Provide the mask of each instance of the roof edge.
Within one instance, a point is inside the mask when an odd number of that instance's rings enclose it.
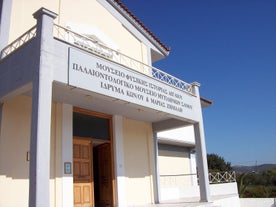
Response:
[[[200,97],[201,107],[204,108],[208,107],[212,105],[213,105],[213,101],[202,97]]]
[[[130,11],[123,3],[118,0],[106,0],[109,4],[115,8],[118,12],[128,20],[129,20],[132,25],[140,32],[149,39],[149,41],[153,43],[162,53],[163,55],[168,56],[169,54],[170,48],[168,47],[155,35]]]

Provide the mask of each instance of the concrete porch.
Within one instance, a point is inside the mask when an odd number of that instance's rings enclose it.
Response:
[[[179,191],[178,193],[180,198],[178,199],[173,199],[161,200],[160,204],[153,205],[153,206],[164,207],[169,207],[173,206],[180,207],[192,206],[213,207],[240,207],[240,202],[238,193],[237,184],[236,182],[228,182],[230,183],[210,184],[210,201],[208,202],[201,202],[200,199],[199,186],[187,186],[177,190]],[[177,193],[177,191],[174,191],[174,193]]]
[[[198,197],[193,197],[182,199],[177,200],[173,200],[165,202],[159,204],[149,205],[146,207],[240,207],[240,203],[239,196],[236,194],[231,194],[227,195],[217,195],[211,196],[211,201],[209,202],[200,202],[200,198]]]

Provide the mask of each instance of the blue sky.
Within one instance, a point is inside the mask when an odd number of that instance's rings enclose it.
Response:
[[[213,106],[203,110],[207,153],[216,153],[233,164],[250,165],[269,163],[276,163],[276,0],[172,0],[168,1],[152,0],[121,0],[163,43],[171,48],[170,56],[154,64],[154,66],[175,76],[187,82],[192,82],[196,81],[201,83],[200,91],[201,96],[214,101]]]

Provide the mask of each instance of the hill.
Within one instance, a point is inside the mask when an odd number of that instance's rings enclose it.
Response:
[[[233,170],[237,173],[263,173],[265,171],[269,170],[276,169],[276,164],[261,164],[263,165],[251,166],[243,166],[239,165],[231,167],[233,168]]]

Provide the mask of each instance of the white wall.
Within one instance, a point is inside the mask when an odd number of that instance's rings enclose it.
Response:
[[[158,141],[167,141],[171,144],[175,143],[174,149],[168,150],[173,146],[169,145],[167,146],[167,150],[158,148],[158,161],[160,178],[160,201],[166,200],[177,199],[181,198],[186,195],[185,189],[190,186],[194,186],[198,189],[197,182],[197,177],[190,174],[196,174],[196,157],[194,153],[190,153],[190,149],[185,147],[177,146],[180,143],[187,143],[191,145],[195,145],[195,138],[193,126],[188,126],[174,129],[160,132],[157,133]],[[179,175],[177,176],[164,176],[165,175]],[[158,146],[166,146],[162,144]]]
[[[27,154],[29,150],[30,136],[31,106],[31,98],[24,96],[16,97],[5,102],[3,106],[2,123],[2,128],[0,138],[0,206],[7,206],[11,207],[22,206],[28,206],[29,182],[29,163],[26,158]]]
[[[161,194],[163,197],[161,196],[162,200],[160,201],[166,201],[176,199],[181,199],[194,198],[199,197],[200,193],[199,190],[199,186],[183,186],[183,187],[176,189],[161,189]],[[232,198],[233,197],[238,197],[238,192],[237,185],[234,181],[233,183],[213,184],[210,185],[210,190],[212,198],[213,197],[220,197],[224,198],[229,196],[230,194]]]
[[[152,132],[151,123],[133,120],[127,118],[123,118],[122,126],[123,130],[124,171],[125,195],[126,203],[128,206],[149,204],[153,203],[154,199],[153,186],[154,162],[154,155],[153,136]]]
[[[180,142],[184,142],[188,143],[195,144],[195,138],[193,125],[189,126],[188,126],[175,129],[159,132],[157,134],[158,139],[161,140],[172,140]]]
[[[276,198],[241,198],[240,201],[240,207],[276,207]]]
[[[27,153],[30,147],[30,133],[31,111],[31,97],[21,95],[4,102],[0,140],[0,207],[15,207],[19,206],[21,207],[28,206],[29,190],[29,161],[27,161]],[[52,103],[51,136],[51,156],[50,189],[50,206],[64,206],[68,207],[73,204],[73,179],[72,174],[68,175],[63,175],[63,170],[64,162],[72,162],[72,106],[64,104],[60,104]],[[63,202],[62,201],[62,196],[64,197]]]

